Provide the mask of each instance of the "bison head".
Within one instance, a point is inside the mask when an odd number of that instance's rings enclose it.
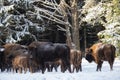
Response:
[[[94,57],[92,55],[92,49],[88,49],[87,47],[85,54],[85,58],[88,62],[92,63],[90,62],[94,61]]]

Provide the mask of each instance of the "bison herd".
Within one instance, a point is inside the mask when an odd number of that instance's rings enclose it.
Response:
[[[54,68],[56,72],[58,67],[60,67],[61,72],[63,72],[63,73],[67,70],[71,73],[75,71],[76,69],[76,72],[82,71],[82,65],[81,67],[82,59],[83,56],[81,50],[71,49],[65,44],[59,43],[45,42],[41,42],[35,41],[26,46],[18,44],[12,44],[8,43],[4,45],[0,46],[0,66],[1,72],[5,71],[5,70],[9,71],[13,71],[17,73],[17,72],[22,73],[22,72],[26,73],[26,71],[30,71],[32,73],[36,72],[40,72],[44,73],[46,70],[50,72],[53,71]],[[103,61],[108,61],[109,65],[110,63],[110,67],[111,71],[113,69],[113,65],[115,57],[115,50],[116,50],[114,46],[110,44],[97,43],[95,44],[94,44],[89,48],[86,49],[85,54],[85,58],[88,62],[92,62],[93,60],[97,65],[97,69],[95,70],[99,71],[97,70],[101,71],[101,69]]]

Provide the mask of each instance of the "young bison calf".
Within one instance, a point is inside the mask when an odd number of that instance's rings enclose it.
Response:
[[[19,71],[17,71],[18,69],[21,74],[23,70],[24,70],[26,74],[27,69],[29,66],[28,62],[29,64],[29,58],[26,56],[18,55],[20,56],[17,56],[13,59],[12,64],[13,68],[13,72],[15,69],[17,73]]]
[[[28,72],[27,71],[28,68],[32,74],[34,72],[37,70],[37,66],[38,67],[36,62],[27,56],[23,55],[18,55],[20,56],[16,56],[12,61],[13,71],[16,70],[17,73],[19,71],[17,71],[18,69],[21,74],[24,69],[24,73]]]
[[[78,70],[82,71],[82,65],[81,67],[82,59],[82,55],[81,51],[73,49],[71,49],[70,58],[70,62],[73,66],[73,73],[76,68],[76,72],[80,71]]]

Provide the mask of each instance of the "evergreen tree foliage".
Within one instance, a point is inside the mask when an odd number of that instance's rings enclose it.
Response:
[[[50,34],[55,31],[55,33],[59,31],[63,31],[65,33],[69,33],[68,36],[74,38],[75,36],[70,34],[76,34],[74,30],[73,24],[76,23],[71,19],[75,19],[78,20],[77,30],[82,29],[82,27],[86,28],[89,27],[98,27],[102,26],[106,29],[102,31],[101,31],[97,34],[100,40],[106,43],[110,43],[116,46],[117,50],[117,53],[119,53],[120,49],[120,24],[120,0],[84,0],[84,2],[81,0],[36,0],[1,0],[0,3],[0,44],[9,43],[13,43],[26,40],[29,42],[29,40],[39,40],[43,38],[43,36],[49,35],[50,32]],[[78,19],[75,18],[76,16],[73,17],[74,9],[78,9],[76,10],[78,17]],[[75,2],[77,1],[77,4],[72,3]],[[86,23],[88,26],[86,27]]]
[[[35,40],[37,39],[34,32],[40,32],[44,31],[44,27],[42,26],[43,22],[41,18],[37,17],[40,14],[36,14],[38,13],[36,12],[33,5],[31,5],[31,1],[33,0],[17,0],[19,1],[15,0],[4,0],[3,5],[0,10],[0,30],[2,34],[0,36],[2,38],[0,38],[2,42],[9,43],[14,43],[18,41],[19,41],[26,36],[28,36],[28,35],[34,39]]]
[[[85,21],[90,24],[94,25],[101,24],[105,27],[105,30],[101,31],[98,33],[99,39],[105,43],[109,43],[115,45],[117,49],[117,54],[118,52],[117,56],[119,54],[120,48],[119,50],[120,44],[119,46],[120,42],[120,13],[119,15],[120,9],[119,10],[120,6],[119,8],[120,3],[119,5],[119,0],[105,0],[107,1],[102,1],[98,3],[98,4],[93,7],[88,9],[87,12],[86,17],[85,15],[84,21]]]

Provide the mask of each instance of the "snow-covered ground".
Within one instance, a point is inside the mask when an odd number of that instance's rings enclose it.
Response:
[[[93,61],[93,63],[88,63],[83,57],[82,62],[82,70],[84,71],[80,72],[76,73],[77,72],[71,73],[70,74],[67,70],[65,73],[61,73],[60,70],[60,68],[58,72],[52,71],[54,72],[47,72],[46,70],[45,74],[40,73],[42,72],[33,73],[27,72],[26,74],[22,73],[23,74],[18,73],[8,72],[0,72],[0,80],[120,80],[120,61],[119,59],[115,59],[115,62],[113,68],[115,70],[111,71],[110,72],[110,68],[108,62],[104,62],[102,67],[102,71],[100,72],[96,72],[96,65]]]

